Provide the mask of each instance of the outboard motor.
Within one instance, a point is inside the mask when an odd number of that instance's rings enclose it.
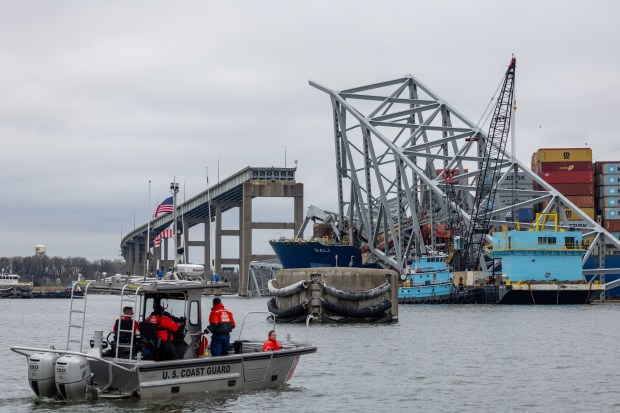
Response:
[[[29,355],[28,359],[28,381],[35,394],[39,397],[55,397],[58,393],[55,384],[55,364],[58,358],[58,354],[49,352],[40,352]]]
[[[56,386],[62,398],[68,400],[81,400],[85,399],[91,375],[90,366],[88,361],[85,357],[74,355],[66,355],[57,359],[56,364],[56,372],[55,374]]]

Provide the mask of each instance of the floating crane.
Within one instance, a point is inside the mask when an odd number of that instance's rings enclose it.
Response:
[[[500,170],[504,160],[504,152],[510,129],[512,116],[516,62],[516,58],[513,56],[507,69],[490,124],[488,136],[485,142],[484,150],[477,180],[477,189],[472,208],[470,220],[462,238],[458,238],[460,230],[460,216],[453,217],[449,220],[456,223],[456,232],[453,236],[455,249],[452,256],[451,263],[457,271],[478,269],[486,236],[489,231],[489,225],[496,193],[497,185],[500,175]],[[455,192],[453,186],[453,173],[448,173],[446,177],[447,199],[451,210],[452,205],[458,210]],[[470,142],[477,139],[473,138]]]

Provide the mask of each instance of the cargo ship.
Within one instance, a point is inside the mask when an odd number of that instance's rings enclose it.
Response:
[[[362,250],[354,246],[327,242],[317,239],[309,241],[297,238],[289,239],[281,238],[277,240],[270,240],[269,242],[282,265],[283,269],[298,268],[331,267],[376,267],[376,265],[370,263],[365,265],[362,258]]]

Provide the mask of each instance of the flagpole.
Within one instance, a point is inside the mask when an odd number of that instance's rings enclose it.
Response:
[[[145,261],[146,259],[145,266],[144,281],[146,281],[147,275],[149,270],[149,266],[150,238],[150,224],[151,220],[150,213],[151,208],[150,204],[151,190],[151,180],[149,180],[148,199],[147,220],[147,235],[146,240]]]
[[[209,237],[208,241],[209,249],[209,261],[213,260],[212,250],[213,251],[212,245],[211,228],[212,223],[211,208],[210,188],[209,181],[208,166],[206,166],[207,190],[207,197],[209,205],[208,206],[209,231],[208,237]],[[207,262],[205,265],[205,269],[209,279],[212,279],[211,262]],[[207,281],[207,277],[205,277],[205,282]]]

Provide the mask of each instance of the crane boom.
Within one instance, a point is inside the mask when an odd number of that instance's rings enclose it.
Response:
[[[490,124],[488,136],[484,148],[483,157],[477,180],[477,188],[472,210],[471,218],[465,234],[463,261],[465,268],[471,270],[479,267],[485,239],[489,229],[489,224],[502,164],[504,160],[504,152],[511,124],[516,63],[516,58],[513,56],[507,69]]]

